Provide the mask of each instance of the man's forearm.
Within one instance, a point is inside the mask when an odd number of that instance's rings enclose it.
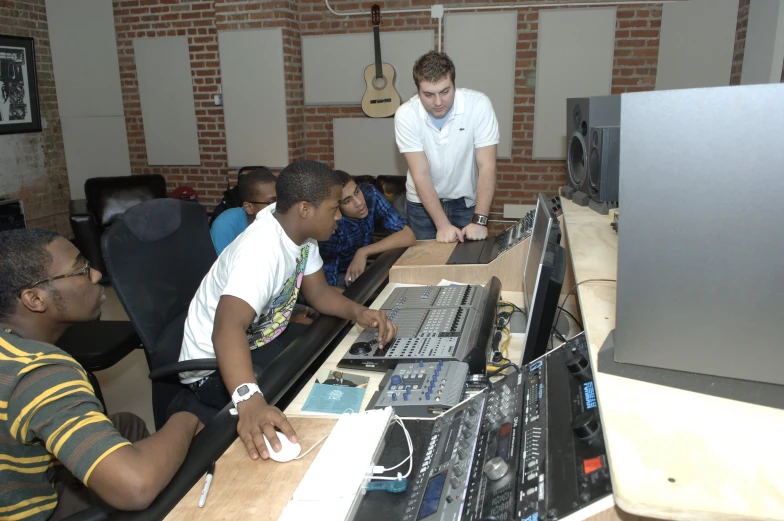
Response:
[[[398,231],[379,241],[368,245],[359,249],[365,257],[385,252],[396,248],[407,247],[414,245],[416,241],[415,235],[409,226],[405,226],[402,230]]]
[[[438,229],[445,228],[451,224],[444,211],[437,193],[434,188],[431,181],[420,183],[415,179],[417,194],[423,206]]]
[[[256,382],[253,370],[252,361],[246,331],[240,327],[229,328],[225,327],[213,336],[214,346],[220,373],[229,395],[231,395],[237,387],[243,384]]]
[[[492,205],[496,184],[497,175],[495,162],[494,164],[483,166],[479,169],[477,192],[477,197],[475,209],[475,213],[484,215],[488,215]]]
[[[341,294],[333,290],[326,291],[319,291],[317,295],[310,295],[306,296],[309,303],[317,312],[348,320],[356,320],[356,316],[365,307],[345,297]],[[328,289],[332,289],[327,286]]]

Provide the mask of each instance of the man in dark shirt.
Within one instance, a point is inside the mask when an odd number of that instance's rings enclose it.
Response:
[[[3,485],[0,489],[0,518],[40,521],[61,519],[90,506],[107,504],[120,510],[140,510],[146,508],[168,483],[183,461],[192,439],[202,425],[191,413],[176,413],[155,435],[149,436],[143,421],[131,414],[106,416],[83,368],[69,355],[53,345],[71,324],[97,319],[105,296],[98,282],[102,277],[69,241],[55,233],[39,230],[0,231],[0,396],[0,474]]]
[[[343,186],[340,210],[343,216],[339,222],[337,230],[328,241],[319,241],[319,248],[324,264],[323,268],[328,284],[341,288],[347,287],[365,271],[368,257],[396,248],[414,246],[416,239],[413,232],[406,222],[375,187],[369,184],[358,185],[348,173],[337,169]],[[391,234],[380,241],[371,244],[375,227],[378,223]]]

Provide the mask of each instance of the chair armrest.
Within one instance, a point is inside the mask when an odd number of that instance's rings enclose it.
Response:
[[[85,510],[73,514],[63,519],[63,521],[106,521],[111,511],[97,506],[92,506]]]
[[[209,358],[207,359],[197,359],[172,363],[153,370],[149,373],[150,380],[155,381],[183,372],[189,371],[206,370],[218,370],[217,358]]]

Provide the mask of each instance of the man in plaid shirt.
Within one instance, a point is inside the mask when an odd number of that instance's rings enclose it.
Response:
[[[336,231],[328,241],[319,241],[319,251],[324,262],[323,268],[328,284],[340,288],[346,288],[364,272],[369,256],[397,248],[413,246],[416,241],[415,235],[407,223],[376,188],[369,184],[358,185],[347,172],[336,170],[342,181],[343,189],[340,210],[343,216]],[[391,234],[379,242],[371,243],[375,227],[378,223]]]

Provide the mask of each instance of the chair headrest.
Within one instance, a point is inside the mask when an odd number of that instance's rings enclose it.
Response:
[[[153,242],[166,238],[180,228],[182,221],[182,212],[185,205],[199,203],[189,203],[173,199],[154,199],[137,205],[125,212],[121,219],[129,230],[140,242]]]
[[[99,226],[106,227],[113,223],[117,218],[130,208],[142,202],[158,198],[166,198],[166,188],[165,179],[158,174],[139,175],[91,178],[85,182],[85,193],[88,207]]]

